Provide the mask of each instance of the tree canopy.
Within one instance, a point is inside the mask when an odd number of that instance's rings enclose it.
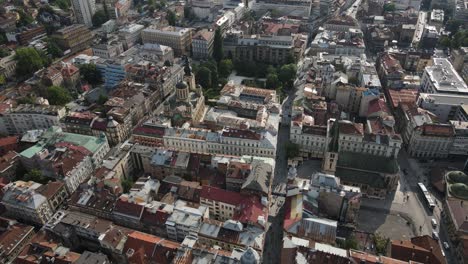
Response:
[[[99,10],[93,15],[92,20],[92,22],[94,27],[99,27],[103,24],[109,20],[108,16],[104,10]]]
[[[384,8],[383,8],[385,12],[392,12],[396,10],[395,4],[393,3],[386,3],[385,5],[384,3]]]
[[[51,86],[47,88],[47,98],[50,104],[53,105],[64,105],[71,101],[71,97],[69,93],[65,88],[58,86]]]
[[[211,88],[212,87],[211,78],[212,80],[210,68],[205,67],[200,67],[197,72],[196,77],[197,82],[205,89]]]
[[[26,47],[22,48],[17,48],[15,57],[17,61],[16,72],[17,76],[26,76],[24,77],[32,76],[34,72],[42,68],[47,62],[40,54],[37,50],[31,47]]]
[[[215,34],[213,46],[213,58],[218,62],[222,60],[224,55],[223,52],[223,39],[221,31],[219,27],[218,27],[215,32]]]
[[[299,145],[298,145],[294,143],[288,142],[286,146],[286,151],[288,159],[289,158],[293,158],[299,156],[299,150],[300,152]]]
[[[80,66],[80,71],[81,77],[85,80],[90,84],[95,85],[101,83],[102,79],[100,71],[98,70],[97,69],[95,64],[84,64]]]
[[[224,59],[219,62],[218,70],[221,77],[226,78],[230,75],[234,67],[234,66],[231,60],[229,59]]]
[[[169,10],[167,10],[166,18],[169,24],[169,25],[174,26],[176,25],[177,18],[175,13],[173,11]]]
[[[70,4],[69,0],[55,0],[54,2],[60,9],[64,10],[68,10],[70,6]]]

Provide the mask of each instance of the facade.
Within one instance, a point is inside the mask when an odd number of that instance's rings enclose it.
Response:
[[[190,53],[192,42],[192,29],[188,28],[184,28],[168,26],[162,28],[152,27],[146,28],[141,32],[143,44],[150,43],[154,44],[158,44],[168,46],[172,48],[176,56],[184,55],[188,55]]]
[[[0,58],[0,74],[3,74],[6,78],[10,78],[15,74],[16,66],[17,62],[15,58],[15,52],[12,51],[9,55],[2,58]]]
[[[112,41],[114,42],[99,44],[92,47],[94,57],[95,56],[97,56],[101,58],[107,59],[114,58],[118,56],[123,53],[124,50],[123,45],[120,41]]]
[[[141,42],[141,33],[144,28],[146,28],[142,25],[138,24],[130,24],[119,30],[119,34],[118,32],[119,38],[123,44],[125,49],[128,49]]]
[[[423,109],[429,111],[437,116],[437,120],[442,123],[446,123],[450,120],[457,120],[457,114],[461,106],[468,104],[468,99],[466,96],[454,94],[434,94],[420,93],[417,101],[417,105]]]
[[[38,105],[23,104],[18,106],[3,113],[0,119],[1,124],[0,127],[2,133],[9,134],[22,134],[29,130],[42,129],[46,129],[52,126],[59,125],[59,121],[65,116],[66,112],[65,107],[60,106]]]
[[[70,50],[71,53],[75,53],[79,51],[83,50],[89,47],[93,39],[93,35],[91,31],[87,29],[85,25],[79,24],[76,24],[63,28],[58,31],[51,37],[56,40],[57,44],[65,51]]]
[[[36,224],[44,224],[52,217],[55,212],[48,202],[47,197],[40,193],[41,184],[30,181],[30,182],[17,181],[9,184],[3,188],[4,195],[2,199],[2,204],[6,207],[8,214],[12,217]]]
[[[185,202],[181,201],[177,201],[174,208],[173,212],[167,220],[165,224],[166,225],[167,233],[168,238],[175,241],[183,241],[187,235],[192,234],[197,234],[202,223],[203,219],[207,219],[209,215],[209,209],[202,205],[197,208],[188,207]]]
[[[211,58],[211,57],[213,53],[213,49],[214,37],[215,33],[206,29],[205,29],[198,31],[192,38],[192,53],[194,58],[203,59]]]
[[[12,220],[5,218],[0,218],[0,222],[4,230],[0,230],[0,258],[2,261],[2,263],[12,263],[21,252],[21,251],[29,242],[34,235],[34,227],[18,223],[14,220]]]
[[[468,86],[456,71],[448,59],[444,58],[433,58],[433,65],[425,68],[421,82],[421,86],[420,90],[425,93],[443,93],[464,95],[468,94]]]
[[[72,2],[72,6],[74,13],[76,19],[78,24],[83,24],[90,28],[93,26],[92,19],[93,16],[96,11],[96,5],[95,0],[73,0]]]

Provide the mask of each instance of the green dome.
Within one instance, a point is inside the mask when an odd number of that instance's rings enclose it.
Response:
[[[452,184],[449,186],[449,190],[452,195],[458,198],[466,200],[468,199],[468,186],[463,183],[454,183],[456,184]]]
[[[464,172],[460,171],[452,171],[447,174],[447,176],[448,180],[452,183],[459,183],[468,184],[468,177]]]

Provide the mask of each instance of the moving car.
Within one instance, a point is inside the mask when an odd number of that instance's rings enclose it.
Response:
[[[443,242],[443,247],[447,250],[451,249],[450,248],[449,244],[447,243],[449,242]]]
[[[437,223],[437,221],[433,218],[431,219],[431,223],[434,229],[435,227],[436,229]]]
[[[439,236],[437,232],[435,231],[433,231],[432,234],[433,239],[437,240],[438,241],[439,240]]]

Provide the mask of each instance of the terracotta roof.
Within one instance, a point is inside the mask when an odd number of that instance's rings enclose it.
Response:
[[[451,125],[437,124],[423,124],[422,129],[423,135],[432,136],[449,137],[453,137],[455,133],[454,129]]]
[[[40,190],[38,190],[40,193],[48,199],[50,199],[54,197],[57,193],[58,192],[62,189],[65,184],[62,182],[57,181],[55,182],[50,182],[46,184],[42,185]]]
[[[224,137],[232,137],[246,139],[255,140],[259,140],[261,139],[261,135],[251,130],[242,130],[229,128],[225,128],[227,129],[223,130],[222,135]]]
[[[17,144],[18,142],[18,137],[16,136],[11,136],[7,137],[4,137],[0,138],[0,147],[8,146],[10,145]]]
[[[363,135],[364,132],[364,128],[362,123],[355,123],[348,121],[340,121],[339,124],[339,133],[348,134],[359,135]]]
[[[201,191],[200,198],[216,201],[222,202],[228,204],[237,206],[238,205],[242,202],[243,198],[243,196],[239,193],[225,190],[215,187],[207,186],[203,186]]]
[[[10,255],[11,251],[15,249],[13,246],[16,245],[19,239],[24,239],[24,237],[28,234],[33,231],[34,228],[31,226],[20,224],[16,224],[12,226],[11,226],[4,232],[0,234],[0,248],[1,248],[3,252],[4,250],[6,255]]]
[[[124,200],[120,199],[118,199],[116,203],[114,208],[114,212],[117,213],[134,217],[140,219],[143,213],[144,206]]]
[[[416,90],[407,89],[397,90],[388,89],[388,94],[389,100],[392,104],[393,108],[397,108],[400,103],[416,105],[416,101],[418,96],[418,91]]]
[[[394,258],[405,261],[415,261],[427,264],[445,264],[446,261],[443,255],[442,257],[441,249],[438,242],[431,237],[427,235],[423,236],[415,237],[410,240],[392,240],[391,245],[391,257]]]
[[[175,255],[177,250],[180,246],[180,244],[176,242],[171,241],[155,236],[135,231],[129,234],[126,242],[124,248],[124,253],[127,254],[129,263],[134,264],[156,263],[161,264],[170,264]]]
[[[245,197],[241,202],[239,206],[241,210],[236,211],[232,218],[234,220],[240,221],[242,223],[246,223],[253,224],[257,223],[259,216],[264,216],[265,221],[267,218],[266,212],[264,210],[265,208],[260,201],[260,199],[256,196],[251,196],[249,197]]]
[[[379,112],[383,112],[389,114],[390,114],[390,112],[385,101],[384,100],[380,98],[377,98],[370,101],[369,104],[367,112],[367,115],[370,115]]]

